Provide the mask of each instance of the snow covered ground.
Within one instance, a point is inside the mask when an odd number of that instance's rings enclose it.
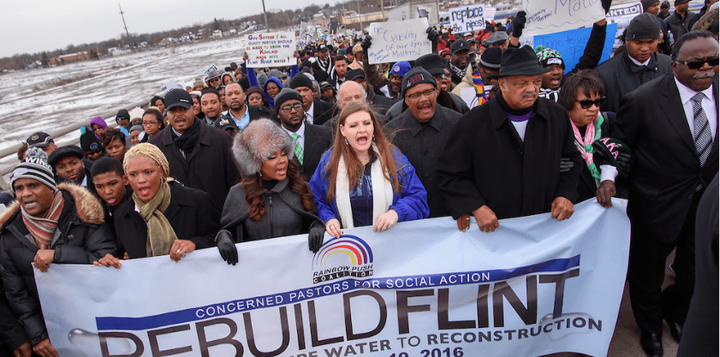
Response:
[[[79,137],[79,127],[88,124],[92,117],[101,116],[107,119],[108,123],[114,123],[114,115],[122,108],[130,110],[135,106],[147,102],[155,95],[159,93],[162,86],[170,81],[189,85],[198,77],[202,77],[204,70],[214,63],[221,69],[233,62],[242,62],[242,49],[240,37],[228,37],[222,39],[154,50],[100,60],[87,61],[51,68],[16,72],[0,76],[0,152],[7,154],[18,147],[22,141],[35,131],[45,131],[55,136],[58,145],[76,141]],[[18,162],[14,154],[0,158],[0,173],[4,174]]]

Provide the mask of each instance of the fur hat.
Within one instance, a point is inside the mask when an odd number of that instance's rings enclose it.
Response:
[[[234,143],[232,148],[234,156],[242,175],[250,176],[260,172],[263,162],[273,155],[278,150],[283,148],[286,152],[290,161],[295,156],[293,151],[294,147],[293,141],[285,131],[272,121],[268,119],[259,119],[253,121],[243,130],[235,136]]]

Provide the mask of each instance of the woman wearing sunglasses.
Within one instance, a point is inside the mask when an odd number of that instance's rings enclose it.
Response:
[[[615,196],[617,192],[615,182],[618,171],[613,165],[602,165],[594,160],[596,149],[593,145],[597,140],[610,137],[611,124],[610,117],[614,117],[614,113],[600,112],[600,107],[605,99],[605,90],[603,82],[597,74],[591,70],[582,70],[567,78],[559,93],[558,103],[564,106],[570,117],[575,138],[575,145],[580,152],[586,165],[582,172],[578,187],[578,202],[597,196],[598,202],[605,207],[611,207],[611,197]]]

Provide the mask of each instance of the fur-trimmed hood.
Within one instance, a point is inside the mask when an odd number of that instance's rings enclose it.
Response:
[[[78,185],[65,183],[57,186],[59,190],[68,192],[75,199],[75,207],[79,217],[82,221],[98,225],[104,223],[104,211],[101,203],[97,197],[96,197],[85,188]],[[20,203],[16,201],[0,214],[0,231],[6,222],[16,213],[20,210]]]

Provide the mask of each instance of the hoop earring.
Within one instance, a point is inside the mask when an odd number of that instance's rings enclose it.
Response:
[[[346,146],[349,146],[349,143],[346,137],[345,137],[344,141],[345,141]]]

